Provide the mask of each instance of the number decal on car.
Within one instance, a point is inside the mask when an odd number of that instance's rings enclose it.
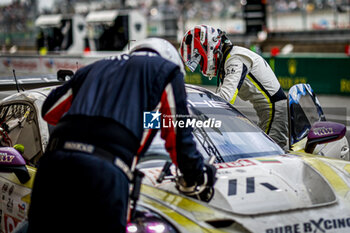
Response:
[[[237,184],[238,180],[236,179],[232,179],[228,181],[228,196],[238,195],[237,194]],[[246,194],[253,193],[255,192],[255,177],[246,177]],[[271,184],[266,182],[262,182],[264,183],[258,183],[260,184],[268,189],[272,191],[278,190],[278,188]]]

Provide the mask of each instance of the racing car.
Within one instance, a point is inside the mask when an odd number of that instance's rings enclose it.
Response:
[[[213,119],[221,122],[220,126],[209,122],[209,127],[194,127],[193,133],[198,149],[206,159],[214,158],[214,164],[217,169],[217,178],[212,199],[207,203],[185,196],[178,192],[175,181],[177,173],[173,164],[167,170],[164,165],[171,161],[161,138],[157,136],[144,158],[140,160],[138,167],[145,175],[133,220],[127,225],[127,232],[264,232],[268,233],[301,232],[350,232],[350,162],[346,161],[347,141],[343,142],[346,129],[344,125],[325,121],[322,111],[317,113],[321,118],[315,123],[302,124],[297,116],[302,96],[313,96],[311,88],[306,85],[298,86],[292,100],[289,95],[290,124],[297,120],[302,126],[295,130],[290,141],[298,145],[291,145],[291,151],[286,153],[267,135],[235,108],[224,100],[207,90],[199,87],[187,85],[189,111],[194,118],[206,121]],[[50,128],[41,118],[41,106],[52,87],[18,93],[0,101],[1,134],[0,169],[1,204],[0,208],[2,232],[11,232],[25,219],[30,202],[30,195],[36,170],[35,166],[47,146]],[[312,153],[323,154],[321,146],[341,142],[343,154],[332,156],[339,158],[343,155],[342,160]],[[17,144],[23,145],[24,151],[18,151],[12,147]]]

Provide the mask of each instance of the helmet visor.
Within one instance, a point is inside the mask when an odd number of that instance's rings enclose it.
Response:
[[[190,72],[194,72],[196,69],[201,60],[201,56],[197,50],[195,50],[193,56],[186,62],[186,66],[192,71]]]

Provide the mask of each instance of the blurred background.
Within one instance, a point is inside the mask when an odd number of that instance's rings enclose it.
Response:
[[[207,24],[224,30],[234,44],[246,47],[262,55],[274,70],[283,88],[287,90],[296,83],[310,83],[317,93],[344,95],[350,95],[350,0],[142,0],[0,0],[0,74],[12,75],[12,70],[22,74],[53,73],[62,68],[75,70],[95,60],[120,51],[127,50],[134,41],[153,36],[165,38],[178,47],[184,33],[193,26],[199,24]],[[198,71],[185,76],[188,83],[207,85],[216,85],[216,80],[207,80]]]
[[[0,41],[3,51],[8,50],[15,44],[19,50],[30,50],[36,47],[36,40],[41,29],[35,26],[35,21],[39,16],[49,14],[79,14],[85,17],[92,11],[118,9],[135,9],[145,17],[147,36],[160,36],[168,39],[177,44],[186,30],[196,24],[208,24],[225,30],[235,43],[248,47],[252,47],[259,52],[270,52],[274,48],[277,53],[287,45],[286,49],[295,52],[316,52],[339,53],[349,53],[350,35],[350,0],[208,0],[94,0],[0,0]]]

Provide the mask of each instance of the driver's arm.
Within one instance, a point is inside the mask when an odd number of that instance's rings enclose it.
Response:
[[[249,68],[251,64],[248,60],[243,58],[244,57],[236,56],[234,57],[229,57],[225,63],[224,69],[225,73],[225,76],[224,81],[219,91],[219,95],[227,101],[231,103],[233,105],[235,101],[238,93],[243,83],[246,76],[249,72]]]

